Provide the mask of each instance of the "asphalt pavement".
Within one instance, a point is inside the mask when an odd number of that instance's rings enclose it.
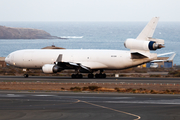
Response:
[[[16,120],[49,120],[92,120],[119,120],[117,119],[126,120],[180,120],[180,95],[167,95],[133,94],[108,93],[90,93],[68,92],[29,92],[25,91],[21,92],[17,91],[0,91],[0,120],[7,120],[11,119]]]
[[[15,82],[13,81],[21,82],[55,82],[68,83],[66,82],[73,83],[71,82],[76,83],[117,83],[121,82],[126,83],[165,83],[180,84],[180,78],[152,78],[136,77],[111,77],[100,79],[95,79],[97,78],[91,79],[86,78],[80,79],[72,79],[69,77],[50,76],[30,76],[29,78],[25,78],[22,76],[0,76],[0,82]]]

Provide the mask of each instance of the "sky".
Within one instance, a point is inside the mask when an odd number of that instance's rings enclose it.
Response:
[[[0,0],[0,21],[51,21],[79,21],[100,21],[104,22],[109,21],[149,21],[151,18],[156,16],[160,18],[161,21],[175,21],[180,22],[180,14],[179,16],[180,9],[179,4],[180,6],[180,0]]]

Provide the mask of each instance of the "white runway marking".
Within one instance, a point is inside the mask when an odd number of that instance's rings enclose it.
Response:
[[[92,105],[98,107],[111,110],[117,112],[122,113],[133,116],[137,117],[137,118],[133,120],[139,120],[141,117],[137,115],[123,111],[118,110],[111,108],[99,105],[87,102],[85,101],[79,100],[76,102],[81,102]]]
[[[20,95],[12,94],[3,94],[1,95],[0,93],[0,97],[24,97],[24,95]]]
[[[171,100],[150,100],[138,101],[140,100],[134,101],[104,101],[102,102],[109,103],[117,103],[115,104],[120,103],[127,103],[132,104],[130,103],[135,104],[133,103],[142,104],[178,104],[179,105],[180,103],[180,99],[173,99]]]
[[[34,96],[45,97],[48,96],[46,97],[53,96],[57,96],[55,95],[31,95]]]

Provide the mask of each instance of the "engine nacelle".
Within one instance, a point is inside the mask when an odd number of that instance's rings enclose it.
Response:
[[[159,49],[163,47],[165,47],[160,44],[158,44],[154,41],[147,41],[141,40],[131,39],[127,39],[124,43],[124,45],[126,48],[138,50],[145,50],[146,51]]]
[[[61,71],[62,70],[64,69],[60,69],[62,68],[57,65],[53,64],[46,64],[42,67],[42,71],[45,73],[56,73]]]

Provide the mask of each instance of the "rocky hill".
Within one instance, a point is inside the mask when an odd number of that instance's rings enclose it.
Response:
[[[0,39],[60,39],[60,37],[52,36],[50,34],[43,30],[34,29],[26,28],[14,28],[10,27],[0,26]]]

